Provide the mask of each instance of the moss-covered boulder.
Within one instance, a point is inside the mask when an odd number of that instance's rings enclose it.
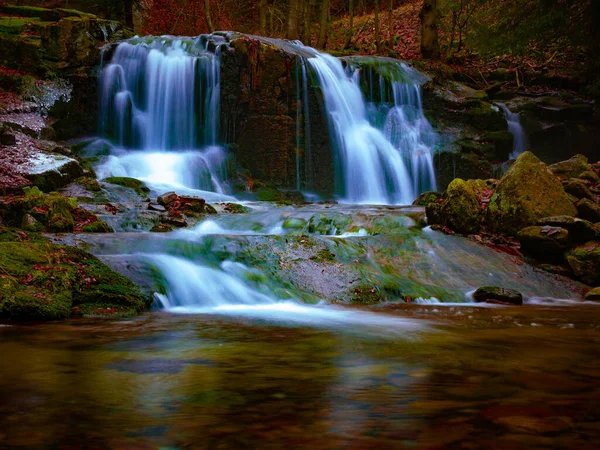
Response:
[[[142,196],[146,196],[151,191],[143,182],[137,179],[128,177],[109,177],[101,181],[111,184],[119,185],[128,188],[133,189],[138,195]]]
[[[542,261],[551,262],[561,262],[565,251],[569,248],[571,242],[568,230],[559,227],[547,226],[531,226],[523,229],[517,234],[523,252],[530,254]]]
[[[584,298],[587,301],[600,301],[600,287],[595,287],[597,288],[590,289],[586,294]]]
[[[582,243],[597,238],[598,232],[594,224],[589,221],[570,216],[554,216],[540,219],[537,224],[541,226],[559,227],[568,230],[572,242],[577,243]]]
[[[590,165],[588,162],[588,158],[581,154],[577,154],[570,159],[553,164],[549,166],[551,172],[561,179],[577,178],[584,172],[590,169]]]
[[[588,199],[583,199],[577,203],[577,210],[581,218],[588,220],[592,222],[600,222],[600,205]]]
[[[568,263],[577,278],[590,285],[596,285],[600,284],[600,241],[590,241],[585,244],[577,247],[567,252],[566,257]]]
[[[75,314],[98,315],[130,315],[147,309],[150,305],[149,301],[130,280],[115,272],[93,256],[79,249],[39,241],[27,235],[10,233],[5,233],[3,228],[0,245],[0,268],[3,274],[0,284],[2,288],[0,294],[0,319],[17,321],[32,320],[50,320],[63,319]]]
[[[490,229],[497,232],[515,235],[523,228],[534,224],[543,217],[563,215],[574,216],[577,212],[557,177],[549,170],[547,165],[542,162],[531,152],[524,152],[516,161],[501,179],[490,201],[487,211],[486,220]]]
[[[443,202],[431,203],[426,208],[428,223],[442,225],[460,233],[470,234],[479,231],[481,227],[481,208],[479,202],[471,184],[459,178],[451,182],[445,194]]]
[[[416,200],[411,205],[418,206],[422,206],[426,207],[428,204],[433,203],[442,198],[443,194],[439,192],[429,191],[430,192],[425,192],[419,195]]]
[[[564,188],[567,193],[573,196],[578,199],[586,198],[592,200],[595,198],[588,186],[590,183],[580,179],[570,179],[563,182]]]

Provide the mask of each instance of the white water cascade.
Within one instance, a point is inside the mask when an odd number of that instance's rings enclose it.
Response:
[[[525,151],[526,147],[526,138],[524,130],[521,124],[519,114],[512,112],[504,103],[497,103],[503,111],[508,124],[508,130],[514,137],[512,153],[510,155],[510,159],[515,159]]]
[[[438,140],[438,135],[424,115],[421,94],[421,85],[426,81],[426,77],[403,62],[382,57],[380,64],[386,65],[391,80],[387,80],[381,75],[373,71],[354,66],[351,59],[348,64],[348,71],[358,83],[363,82],[367,87],[368,115],[372,125],[383,131],[385,136],[400,154],[409,174],[411,187],[415,196],[424,192],[437,190],[433,160],[434,153]]]
[[[308,59],[308,63],[317,75],[323,93],[336,169],[336,191],[342,203],[367,204],[409,204],[414,200],[415,195],[405,163],[400,153],[385,136],[382,131],[372,126],[367,117],[366,105],[358,83],[346,74],[340,60],[326,54],[317,53],[314,57]]]
[[[220,78],[219,37],[211,36],[216,43],[203,36],[196,39],[171,38],[135,39],[119,44],[110,62],[103,70],[101,81],[101,133],[112,148],[104,163],[97,170],[100,177],[124,176],[137,178],[145,182],[156,192],[173,189],[181,193],[193,194],[199,191],[224,192],[223,181],[226,175],[226,153],[218,144],[218,125],[220,98]],[[215,52],[207,50],[209,42],[215,44]]]

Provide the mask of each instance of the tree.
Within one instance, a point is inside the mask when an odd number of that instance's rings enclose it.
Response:
[[[299,26],[299,22],[298,18],[299,16],[299,12],[300,0],[289,0],[287,20],[287,31],[286,35],[287,39],[292,40],[298,40],[299,36],[299,31],[298,33]]]
[[[259,6],[260,26],[260,31],[261,35],[266,36],[267,34],[267,0],[260,0]]]
[[[329,23],[330,5],[330,0],[322,0],[319,23],[320,25],[319,35],[317,45],[318,48],[325,48],[327,40],[327,36]]]
[[[344,47],[345,49],[349,49],[350,48],[352,44],[352,40],[354,33],[354,0],[349,0],[349,17],[350,15],[349,25],[348,36]]]
[[[303,13],[304,13],[302,38],[302,42],[306,45],[311,45],[311,25],[312,21],[311,18],[312,8],[314,0],[304,0],[304,9]]]
[[[437,4],[437,0],[424,0],[422,8],[419,15],[421,22],[421,53],[424,58],[438,58],[440,54],[440,48],[438,38],[437,23],[438,17]]]
[[[389,11],[388,20],[388,29],[389,33],[388,40],[388,47],[391,52],[392,50],[394,45],[393,22],[393,18],[394,0],[389,0],[389,6],[388,13]]]
[[[204,0],[204,12],[206,24],[208,29],[209,33],[211,33],[215,31],[211,16],[210,9],[210,0]]]
[[[375,41],[377,53],[380,53],[381,49],[380,31],[379,10],[379,0],[376,0],[375,3],[375,34],[376,32]]]

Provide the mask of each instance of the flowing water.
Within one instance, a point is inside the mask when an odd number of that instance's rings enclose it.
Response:
[[[508,125],[508,130],[514,137],[512,153],[510,155],[510,159],[515,159],[526,150],[526,138],[524,130],[521,123],[519,114],[512,112],[504,103],[498,103],[505,115]]]
[[[582,285],[534,269],[509,252],[431,230],[423,222],[423,209],[380,205],[311,204],[300,207],[247,201],[245,214],[227,214],[219,201],[232,201],[227,184],[228,154],[218,140],[219,56],[222,37],[192,39],[164,38],[128,41],[119,46],[103,73],[102,137],[89,151],[101,157],[96,169],[100,176],[132,176],[146,181],[155,196],[169,190],[203,196],[222,212],[174,233],[120,232],[108,235],[58,236],[62,243],[78,243],[136,281],[155,299],[156,310],[131,319],[87,319],[36,325],[0,325],[0,352],[7,363],[0,366],[0,448],[64,449],[305,448],[452,449],[597,448],[600,437],[600,325],[595,304],[581,301]],[[338,60],[316,53],[299,67],[298,96],[304,101],[311,69],[323,88],[333,147],[344,176],[339,198],[352,203],[408,203],[417,192],[435,187],[429,164],[435,136],[421,112],[419,82],[392,83],[392,101],[365,101],[359,91],[359,74],[347,74]],[[521,290],[526,305],[512,308],[472,304],[471,291],[486,283]],[[135,215],[148,208],[142,196],[131,201]],[[125,214],[112,218],[116,229],[125,231]],[[119,189],[105,185],[109,199]],[[364,306],[375,298],[378,306]]]

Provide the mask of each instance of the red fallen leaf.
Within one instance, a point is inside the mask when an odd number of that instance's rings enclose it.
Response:
[[[97,280],[95,278],[91,277],[87,277],[83,279],[86,285],[86,288],[90,288],[93,283],[97,282]]]
[[[33,275],[30,273],[23,278],[22,278],[20,282],[24,284],[28,284],[32,282],[33,278]]]
[[[51,269],[51,267],[49,266],[43,266],[39,264],[35,264],[33,267],[34,270],[38,270],[44,272],[45,272]]]
[[[35,207],[34,206],[33,211],[39,214],[45,214],[49,212],[49,207],[45,206],[47,207]]]
[[[19,231],[18,234],[19,238],[24,241],[29,241],[30,239],[30,238],[25,232]]]

